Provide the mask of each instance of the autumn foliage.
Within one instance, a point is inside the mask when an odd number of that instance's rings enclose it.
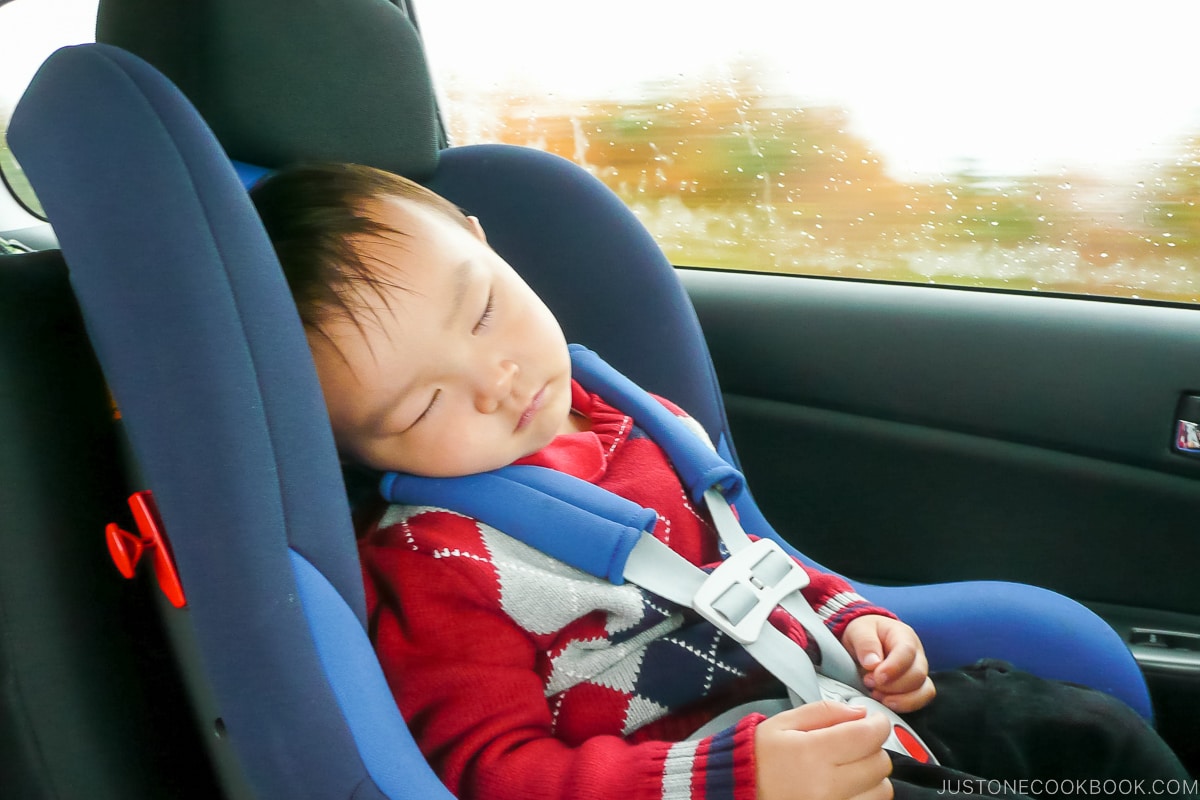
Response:
[[[1144,174],[1116,181],[1086,174],[991,176],[977,173],[970,165],[921,183],[898,181],[838,107],[806,107],[760,90],[747,73],[721,82],[698,81],[686,88],[649,85],[636,102],[596,101],[577,103],[545,96],[472,97],[449,91],[447,116],[455,143],[501,142],[538,147],[580,163],[625,200],[654,234],[673,262],[683,265],[1088,293],[1200,302],[1200,136],[1181,142],[1169,162],[1146,164]]]

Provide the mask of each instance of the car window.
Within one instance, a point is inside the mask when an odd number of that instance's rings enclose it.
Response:
[[[937,0],[821,4],[748,0],[716,8],[682,0],[612,0],[600,5],[538,0],[437,0],[417,8],[452,143],[506,142],[539,147],[575,160],[605,182],[635,211],[677,265],[1200,302],[1200,93],[1192,87],[1195,30],[1200,29],[1200,4],[1187,0],[1102,5],[1080,0],[1018,0],[1000,5]]]
[[[94,40],[97,0],[12,0],[0,4],[0,29],[3,33],[4,43],[0,50],[0,173],[4,177],[0,189],[0,232],[19,230],[37,224],[41,208],[8,147],[6,133],[11,112],[37,69],[49,54],[60,47]]]

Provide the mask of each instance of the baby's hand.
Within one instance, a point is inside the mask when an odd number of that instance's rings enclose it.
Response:
[[[892,618],[879,615],[866,615],[852,620],[843,631],[842,643],[865,671],[863,683],[871,692],[871,696],[898,713],[913,711],[926,705],[935,697],[936,690],[928,674],[928,663],[920,640],[911,627]]]
[[[882,747],[891,730],[890,722],[881,714],[867,716],[864,709],[823,701],[784,711],[760,723],[755,734],[757,800],[890,800],[894,789],[887,778],[893,765]]]

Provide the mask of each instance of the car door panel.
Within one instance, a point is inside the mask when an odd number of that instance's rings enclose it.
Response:
[[[737,447],[760,503],[776,512],[774,521],[807,544],[828,539],[831,560],[862,566],[871,577],[901,581],[983,576],[1022,579],[1043,577],[1072,594],[1097,600],[1166,598],[1162,605],[1179,611],[1200,612],[1200,591],[1189,585],[1183,566],[1198,552],[1187,525],[1200,505],[1200,459],[1171,451],[1176,408],[1181,395],[1200,385],[1200,313],[1191,309],[803,278],[691,271],[682,273],[708,337],[727,400]],[[1112,582],[1069,574],[1110,567]],[[1158,583],[1151,597],[1129,570]],[[885,564],[864,552],[873,546],[889,554]],[[1061,561],[1048,564],[1035,553],[1047,553]]]

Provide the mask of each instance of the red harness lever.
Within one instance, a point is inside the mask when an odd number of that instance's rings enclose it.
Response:
[[[110,555],[119,572],[126,578],[133,578],[141,558],[148,552],[152,559],[152,565],[159,587],[174,607],[181,608],[186,605],[186,598],[151,491],[139,491],[130,496],[129,503],[139,533],[135,534],[121,528],[115,523],[110,523],[106,528],[106,538]]]

